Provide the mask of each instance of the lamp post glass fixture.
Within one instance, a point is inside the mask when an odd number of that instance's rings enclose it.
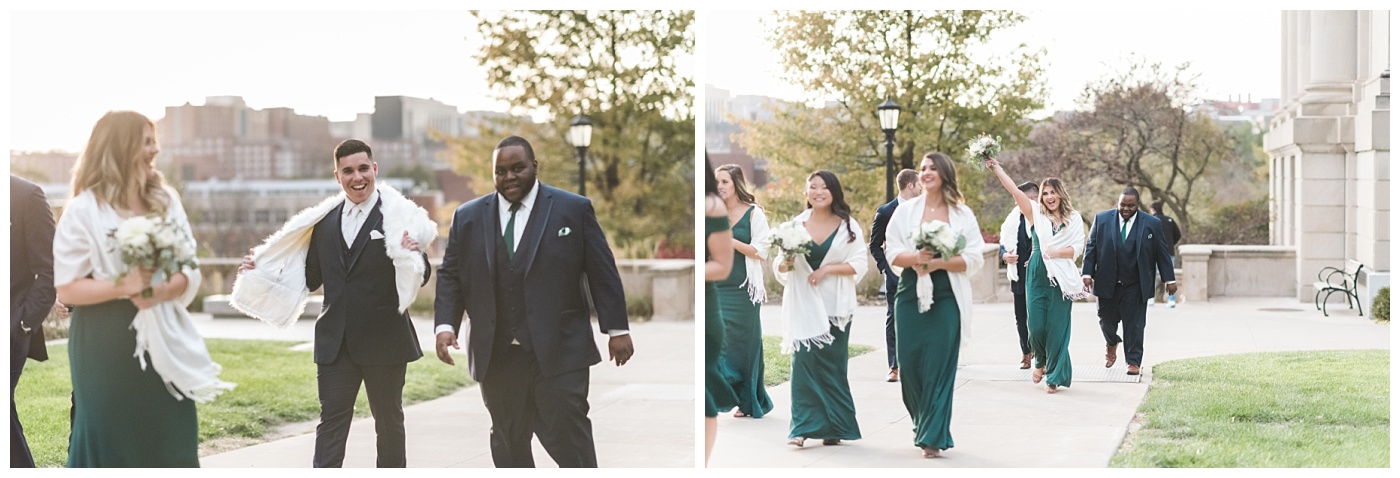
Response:
[[[589,118],[585,115],[580,114],[571,121],[570,128],[570,137],[571,143],[575,146],[578,153],[578,162],[579,168],[578,183],[580,195],[586,195],[585,162],[586,152],[591,142],[592,124]]]
[[[877,114],[882,130],[885,135],[886,157],[886,183],[887,189],[886,202],[893,200],[894,196],[894,170],[893,161],[894,133],[898,125],[900,106],[887,96],[887,99],[877,107]]]

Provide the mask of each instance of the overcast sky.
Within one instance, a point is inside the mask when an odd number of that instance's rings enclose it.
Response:
[[[239,95],[253,108],[290,107],[302,114],[326,116],[333,121],[346,121],[373,110],[375,96],[399,95],[434,98],[464,110],[504,110],[507,105],[491,100],[483,72],[472,57],[480,43],[467,40],[476,33],[467,12],[72,12],[10,12],[10,148],[20,150],[81,149],[98,117],[110,109],[132,109],[157,119],[164,115],[164,107],[187,103],[203,104],[206,96]]]
[[[1278,97],[1280,90],[1280,11],[1257,11],[1052,11],[1022,10],[1028,18],[1023,24],[994,36],[996,44],[1012,47],[1023,42],[1033,48],[1045,48],[1044,65],[1049,92],[1048,111],[1070,109],[1085,84],[1106,74],[1131,52],[1172,66],[1190,60],[1207,97],[1224,99],[1228,96]],[[765,39],[768,29],[758,19],[771,11],[743,12],[707,12],[704,35],[706,46],[705,82],[737,95],[754,94],[793,100],[808,99],[804,91],[779,79],[778,56]]]

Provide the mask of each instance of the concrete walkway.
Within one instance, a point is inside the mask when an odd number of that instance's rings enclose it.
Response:
[[[590,413],[600,467],[693,467],[696,462],[695,433],[699,412],[695,403],[695,322],[636,322],[631,325],[636,354],[628,364],[618,368],[607,361],[591,368]],[[407,432],[407,461],[410,467],[492,467],[489,443],[490,420],[476,385],[440,398],[404,407]],[[215,468],[310,468],[314,447],[314,421],[288,425],[289,437],[201,458],[201,466]],[[290,329],[281,331],[253,319],[217,318],[195,313],[196,323],[204,337],[306,341],[303,347],[309,350],[315,327],[313,320],[301,320]],[[345,467],[373,468],[376,454],[373,418],[354,420],[347,445]],[[413,320],[427,360],[444,367],[434,356],[430,320]],[[534,454],[537,467],[556,466],[536,440]],[[606,360],[606,335],[595,334],[601,353]],[[465,355],[456,358],[458,371],[467,374]]]
[[[1019,373],[1019,352],[1011,303],[976,304],[971,344],[963,344],[962,368],[956,387],[951,430],[956,446],[937,459],[924,459],[913,445],[912,426],[901,399],[900,384],[885,382],[886,362],[883,307],[861,307],[854,321],[850,343],[877,346],[878,350],[850,360],[850,380],[863,440],[822,447],[819,440],[809,440],[803,449],[786,445],[790,414],[790,391],[787,383],[769,389],[776,409],[762,419],[720,417],[718,440],[709,466],[715,467],[1105,467],[1118,449],[1151,382],[1151,366],[1165,361],[1202,356],[1270,351],[1390,348],[1390,328],[1340,310],[1328,318],[1293,299],[1221,299],[1205,304],[1183,304],[1172,310],[1160,304],[1149,309],[1144,356],[1144,375],[1140,383],[1093,381],[1088,379],[1126,377],[1123,350],[1113,369],[1104,370],[1104,347],[1093,304],[1075,304],[1070,352],[1075,370],[1073,387],[1048,396],[1041,386],[1029,382],[961,378],[1001,369],[1003,376]],[[765,334],[778,334],[778,307],[764,306],[762,316]]]

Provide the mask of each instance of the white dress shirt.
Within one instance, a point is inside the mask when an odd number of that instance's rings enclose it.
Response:
[[[538,194],[539,184],[536,180],[528,192],[520,202],[520,207],[517,211],[513,231],[513,244],[518,249]],[[510,210],[511,204],[503,195],[497,192],[500,232],[503,236],[505,228],[509,221],[511,214]]]
[[[354,241],[373,207],[378,202],[380,194],[378,190],[374,190],[367,200],[358,204],[353,203],[347,198],[345,202],[345,207],[342,208],[342,231],[346,246],[349,248],[353,246]]]
[[[521,242],[538,194],[539,182],[535,181],[528,193],[521,199],[519,209],[517,209],[513,231],[514,239],[513,244],[518,248]],[[511,214],[510,209],[511,203],[501,194],[497,192],[500,233],[503,235]],[[443,324],[435,327],[435,334],[443,332],[454,332],[451,324]],[[608,335],[617,336],[630,334],[628,330],[608,330]],[[513,340],[511,344],[520,344]]]

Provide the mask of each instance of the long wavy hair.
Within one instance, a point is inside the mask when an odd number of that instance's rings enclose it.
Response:
[[[735,194],[741,202],[752,205],[756,204],[756,197],[749,191],[747,182],[742,169],[737,164],[731,163],[719,167],[714,171],[719,172],[726,172],[729,176],[733,185]]]
[[[832,212],[844,221],[848,230],[848,243],[855,241],[856,237],[854,231],[850,226],[851,208],[845,200],[843,189],[836,175],[830,171],[820,170],[810,174],[807,180],[809,181],[813,178],[820,177],[825,183],[832,196]],[[810,210],[813,206],[808,202],[805,207]]]
[[[922,159],[932,160],[942,182],[941,190],[944,201],[950,205],[959,205],[965,203],[964,196],[958,187],[956,170],[952,161],[949,157],[942,153],[936,152],[929,152]]]
[[[145,127],[150,127],[154,135],[155,123],[142,114],[132,111],[110,111],[97,121],[83,152],[74,168],[72,187],[74,197],[85,190],[91,190],[98,201],[118,208],[131,209],[136,205],[127,203],[133,191],[153,214],[164,215],[169,207],[171,199],[164,186],[165,182],[163,174],[152,166],[148,174],[142,174],[142,162],[146,161],[144,152],[143,135]]]
[[[1062,223],[1068,220],[1070,216],[1075,210],[1072,205],[1070,197],[1060,179],[1052,177],[1043,180],[1040,186],[1040,192],[1038,200],[1047,215],[1053,215]],[[1052,214],[1047,206],[1044,202],[1043,198],[1046,191],[1054,191],[1059,197],[1060,205],[1059,209]]]

